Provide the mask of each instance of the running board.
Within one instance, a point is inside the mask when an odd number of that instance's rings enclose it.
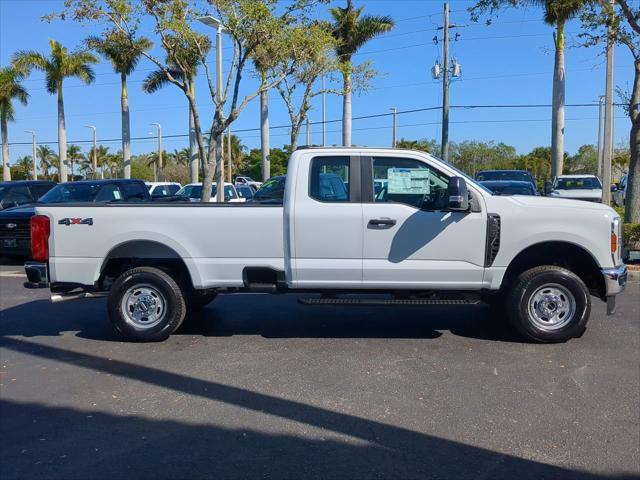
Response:
[[[298,301],[306,305],[356,305],[367,306],[422,305],[476,305],[480,303],[480,299],[377,299],[355,298],[303,298]]]

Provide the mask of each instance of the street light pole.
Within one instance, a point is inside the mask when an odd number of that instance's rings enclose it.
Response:
[[[444,161],[448,161],[448,151],[449,108],[449,25],[449,7],[448,3],[444,3],[444,18],[443,35],[444,39],[443,52],[443,94],[442,117],[442,128],[441,151],[441,156]]]
[[[307,146],[310,146],[311,144],[311,134],[310,121],[308,116],[307,114],[306,121],[306,142]]]
[[[605,97],[604,124],[603,159],[602,170],[602,180],[603,188],[602,203],[606,205],[610,205],[611,195],[610,189],[611,183],[611,168],[613,145],[613,77],[614,47],[612,27],[610,26],[608,30],[606,50],[606,74]],[[614,0],[610,0],[613,9]]]
[[[232,160],[231,139],[231,134],[230,125],[227,129],[227,149],[228,163],[227,168],[228,172],[227,174],[229,183],[232,183]]]
[[[391,144],[392,148],[396,148],[396,140],[397,120],[397,108],[395,107],[391,107],[390,110],[392,111],[393,115],[392,137],[392,140]]]
[[[37,168],[36,147],[36,136],[34,131],[30,130],[25,130],[26,133],[31,133],[32,137],[32,149],[33,171],[33,179],[37,181],[38,173]]]
[[[85,128],[89,128],[92,129],[93,133],[93,145],[92,160],[92,164],[93,178],[96,179],[97,177],[97,148],[96,131],[96,127],[91,125],[85,125]]]
[[[158,149],[157,168],[154,168],[154,181],[157,182],[158,180],[158,170],[162,170],[162,131],[161,124],[157,123],[150,124],[157,127],[158,143]]]
[[[323,73],[322,78],[322,146],[325,146],[326,142],[326,103],[325,80],[325,76]]]

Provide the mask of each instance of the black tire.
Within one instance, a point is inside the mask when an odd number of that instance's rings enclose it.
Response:
[[[590,315],[591,302],[588,289],[582,280],[571,271],[557,266],[539,266],[526,271],[519,275],[509,293],[507,303],[507,313],[511,324],[519,333],[528,339],[543,343],[554,343],[563,342],[583,334]],[[545,320],[545,316],[548,311],[555,312],[550,315]],[[547,306],[552,310],[544,310]]]
[[[167,338],[180,327],[185,317],[186,311],[186,303],[181,289],[172,277],[164,271],[151,267],[138,267],[127,271],[118,277],[110,289],[108,300],[108,312],[111,320],[116,329],[128,339],[143,341],[161,341]],[[144,309],[150,313],[146,321],[142,318],[136,322],[133,317],[140,314],[140,309],[135,306],[128,308],[127,299],[134,301],[142,298],[141,294],[150,299],[151,308],[144,302]],[[151,321],[152,315],[158,319]],[[126,313],[127,309],[132,313]]]
[[[203,309],[217,297],[217,292],[195,290],[191,290],[187,297],[187,309],[190,311],[199,311]]]

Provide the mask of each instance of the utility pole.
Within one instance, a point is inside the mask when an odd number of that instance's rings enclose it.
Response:
[[[30,130],[25,130],[26,133],[31,133],[32,137],[32,150],[33,170],[32,174],[33,176],[33,180],[37,180],[38,174],[37,166],[36,147],[36,136],[34,131]]]
[[[326,146],[326,103],[325,80],[325,76],[323,73],[322,78],[322,146]]]
[[[396,107],[392,107],[391,106],[390,111],[392,111],[393,118],[392,129],[392,140],[391,144],[392,148],[396,148],[396,144],[397,118],[397,109]]]
[[[158,154],[157,161],[157,166],[154,170],[154,181],[157,182],[158,180],[159,172],[162,168],[162,129],[161,124],[157,123],[150,124],[157,127],[158,149],[157,156]]]
[[[93,178],[97,180],[97,148],[96,131],[96,127],[91,125],[85,125],[85,128],[89,128],[92,129],[93,137],[93,141],[92,162],[92,166]]]
[[[442,113],[442,128],[441,151],[441,156],[444,161],[448,161],[449,123],[449,38],[449,7],[448,3],[444,3],[444,30],[443,61],[444,66],[443,71],[443,90]]]
[[[447,2],[444,5],[444,22],[442,27],[438,27],[438,30],[443,30],[443,62],[442,69],[437,60],[432,69],[432,74],[434,79],[438,79],[442,74],[443,80],[442,121],[441,156],[443,160],[448,161],[449,147],[449,94],[450,76],[455,77],[459,77],[461,73],[461,67],[454,58],[451,66],[449,60],[449,29],[465,26],[463,25],[449,24],[449,6]],[[433,40],[436,45],[438,44],[438,38],[436,34]],[[454,41],[458,39],[459,34],[455,34]]]
[[[611,180],[611,169],[613,145],[613,77],[614,47],[612,27],[609,27],[607,34],[606,57],[606,76],[605,99],[604,122],[603,162],[602,167],[602,182],[603,186],[602,203],[609,206],[611,202],[611,194],[610,190]],[[614,0],[610,0],[611,8],[614,8]]]
[[[602,131],[603,109],[604,102],[605,96],[600,94],[599,99],[598,135],[597,152],[597,175],[602,181],[603,150],[602,145]]]
[[[311,136],[310,123],[308,115],[307,114],[306,121],[306,142],[307,146],[310,146],[311,144]]]

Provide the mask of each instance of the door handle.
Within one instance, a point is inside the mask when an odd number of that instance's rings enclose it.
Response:
[[[376,219],[370,219],[369,221],[369,225],[376,226],[392,226],[396,224],[397,223],[395,219],[385,218],[380,218]]]

